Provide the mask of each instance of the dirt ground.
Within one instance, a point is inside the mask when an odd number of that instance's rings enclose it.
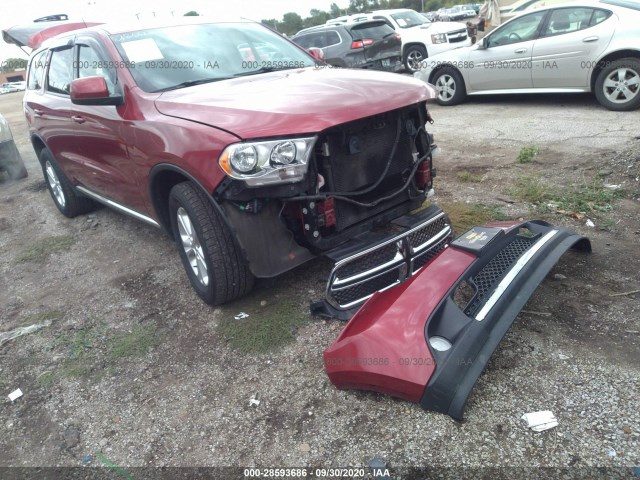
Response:
[[[440,149],[435,201],[443,205],[488,207],[503,218],[545,218],[590,237],[593,254],[566,254],[533,296],[498,349],[470,398],[463,423],[408,403],[372,393],[335,390],[323,371],[322,352],[340,332],[343,323],[312,318],[308,311],[308,301],[322,297],[329,265],[320,259],[271,281],[259,281],[251,297],[217,309],[202,304],[190,287],[173,244],[162,232],[105,208],[71,220],[60,215],[51,200],[27,136],[19,93],[0,96],[0,112],[8,119],[29,172],[27,180],[0,184],[0,332],[35,324],[49,325],[0,346],[0,467],[112,465],[134,475],[135,467],[154,466],[366,467],[374,457],[391,468],[484,467],[563,467],[566,474],[580,467],[634,467],[640,465],[640,344],[640,293],[640,258],[640,112],[616,113],[603,110],[591,96],[484,97],[450,109],[432,105],[433,131]],[[607,207],[590,200],[582,214],[547,200],[536,207],[516,190],[522,179],[536,179],[537,185],[562,192],[597,181],[624,192]],[[243,322],[269,336],[269,322],[284,318],[288,343],[264,351],[242,344]],[[551,409],[560,422],[557,428],[538,434],[527,429],[522,414]],[[522,148],[532,146],[538,151],[527,164],[516,161]],[[6,396],[18,387],[25,395],[11,403]],[[241,311],[250,315],[246,320],[233,319]],[[249,406],[255,394],[261,404]]]

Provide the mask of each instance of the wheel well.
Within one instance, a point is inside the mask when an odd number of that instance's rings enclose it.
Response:
[[[613,52],[602,58],[594,69],[591,75],[590,86],[592,92],[596,91],[595,90],[595,85],[597,78],[600,73],[610,62],[624,58],[630,58],[640,59],[640,51],[627,49],[629,50],[622,50]]]
[[[417,42],[413,42],[415,43],[410,43],[405,45],[403,48],[403,59],[406,58],[407,50],[410,48],[415,46],[423,48],[427,53],[427,57],[428,55],[428,50],[425,45]]]
[[[37,157],[38,161],[40,161],[40,154],[45,147],[46,149],[46,146],[44,142],[38,137],[34,135],[32,136],[31,137],[31,142]]]
[[[190,180],[188,177],[175,170],[166,169],[158,172],[153,175],[150,186],[151,201],[161,224],[165,231],[173,238],[170,220],[168,202],[171,189],[177,184]]]

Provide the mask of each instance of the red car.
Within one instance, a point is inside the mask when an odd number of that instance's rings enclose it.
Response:
[[[322,254],[336,257],[366,247],[371,230],[409,213],[423,203],[432,186],[431,137],[424,128],[430,118],[425,103],[436,95],[432,87],[411,78],[386,73],[329,68],[303,49],[264,26],[250,21],[207,23],[195,22],[128,29],[95,26],[60,34],[35,50],[30,61],[24,106],[32,142],[43,169],[55,205],[68,218],[91,210],[96,201],[165,230],[176,242],[191,284],[205,302],[219,305],[249,292],[255,277],[273,277]],[[333,307],[341,311],[357,306],[376,291],[400,280],[378,275],[385,265],[372,261],[365,270],[340,278],[332,296]],[[421,215],[404,221],[403,232],[430,223],[432,219]],[[444,238],[452,233],[445,221],[434,233]]]

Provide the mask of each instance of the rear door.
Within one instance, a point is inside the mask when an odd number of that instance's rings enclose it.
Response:
[[[594,66],[595,61],[606,48],[610,42],[617,25],[617,19],[607,10],[598,8],[575,7],[571,8],[559,8],[552,10],[539,39],[534,43],[532,52],[532,74],[533,86],[537,88],[567,88],[574,87],[585,88],[589,87],[589,75]]]
[[[380,62],[383,68],[388,68],[399,61],[401,56],[401,40],[399,35],[383,21],[379,21],[358,23],[348,28],[355,45],[362,45],[365,62],[370,63]]]

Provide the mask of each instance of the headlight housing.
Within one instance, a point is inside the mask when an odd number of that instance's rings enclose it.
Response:
[[[432,34],[431,37],[432,43],[435,44],[447,43],[447,39],[446,34],[442,33],[437,33],[439,34]]]
[[[297,138],[235,143],[226,147],[219,158],[219,165],[229,177],[245,181],[248,186],[260,186],[272,184],[296,182],[302,180],[307,171],[309,158],[317,137],[307,137],[303,138]]]

